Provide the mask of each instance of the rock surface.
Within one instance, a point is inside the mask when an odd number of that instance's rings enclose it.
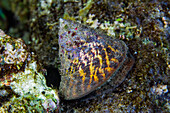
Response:
[[[1,30],[0,31],[0,52],[1,50],[0,57],[0,108],[0,112],[4,113],[8,111],[13,112],[43,112],[41,111],[48,112],[52,112],[58,109],[59,101],[59,99],[57,91],[52,89],[52,88],[46,86],[45,74],[45,70],[40,66],[36,59],[35,53],[31,52],[31,53],[27,51],[27,48],[23,40],[19,38],[16,39],[11,37],[7,35]]]

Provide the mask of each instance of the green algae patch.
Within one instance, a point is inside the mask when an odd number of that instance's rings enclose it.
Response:
[[[94,2],[92,1],[94,0],[88,0],[87,4],[86,5],[83,9],[79,10],[79,17],[82,19],[84,19],[88,13],[90,9],[91,9]]]

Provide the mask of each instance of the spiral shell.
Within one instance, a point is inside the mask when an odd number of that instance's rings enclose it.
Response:
[[[60,19],[59,38],[59,55],[61,62],[61,69],[60,67],[61,75],[61,81],[59,90],[64,96],[64,98],[68,100],[81,98],[83,96],[88,94],[100,86],[108,80],[111,76],[115,76],[117,74],[115,74],[119,69],[127,58],[127,54],[128,48],[124,42],[120,40],[115,40],[110,37],[103,35],[99,32],[94,31],[94,30],[75,22],[73,22],[68,20]],[[131,64],[128,68],[127,73],[133,64],[132,62]]]

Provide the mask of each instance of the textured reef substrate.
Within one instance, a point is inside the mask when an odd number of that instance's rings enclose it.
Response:
[[[56,75],[58,80],[60,77],[56,71],[60,65],[58,54],[58,36],[59,18],[70,19],[70,20],[80,22],[89,26],[106,32],[110,36],[123,40],[127,45],[135,60],[135,64],[123,83],[113,91],[108,93],[103,93],[100,89],[96,92],[101,93],[100,96],[93,96],[93,94],[89,97],[77,100],[66,101],[61,98],[60,105],[60,111],[65,112],[122,112],[170,112],[169,97],[169,81],[170,69],[169,58],[170,16],[170,4],[167,0],[161,1],[158,0],[154,1],[141,1],[99,0],[76,0],[46,0],[34,1],[26,0],[22,2],[18,0],[13,0],[13,2],[9,2],[6,0],[1,0],[9,3],[8,7],[2,4],[2,9],[9,10],[16,16],[11,18],[2,10],[4,13],[0,13],[1,18],[5,15],[6,18],[3,19],[4,26],[3,30],[8,32],[11,36],[22,37],[25,41],[31,51],[34,51],[42,65],[46,68],[48,73],[47,82],[50,84],[48,80],[52,82],[54,87],[58,82],[53,81],[53,75]],[[15,26],[9,23],[9,19],[17,20],[18,24]],[[107,89],[111,88],[108,84]]]

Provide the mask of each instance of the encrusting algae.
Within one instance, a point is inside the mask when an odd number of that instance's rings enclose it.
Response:
[[[22,39],[18,38],[16,39],[11,37],[7,35],[1,30],[0,31],[0,112],[3,113],[8,111],[13,112],[51,112],[58,111],[59,103],[59,99],[57,91],[56,91],[49,87],[47,87],[45,77],[45,71],[36,60],[36,56],[32,51],[31,53],[27,51],[27,47]]]

